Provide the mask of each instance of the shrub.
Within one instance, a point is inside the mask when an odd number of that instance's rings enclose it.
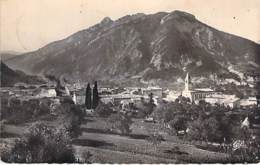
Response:
[[[125,114],[121,113],[116,113],[118,114],[113,114],[108,118],[108,122],[112,130],[114,129],[114,130],[118,131],[122,134],[129,134],[131,131],[130,127],[133,122],[130,117]]]
[[[92,155],[89,151],[86,151],[82,153],[82,158],[83,158],[82,162],[85,163],[91,163],[89,160]]]
[[[190,140],[208,141],[213,142],[222,140],[221,139],[221,133],[219,130],[219,125],[218,121],[215,118],[211,117],[206,119],[202,119],[201,117],[196,120],[192,122],[190,122],[188,127],[189,129],[188,133],[187,134],[187,138]]]
[[[64,127],[65,127],[68,132],[70,137],[73,138],[79,136],[81,133],[80,125],[82,124],[84,117],[85,114],[83,109],[78,105],[76,105],[67,103],[60,105],[57,109],[58,115],[64,115],[63,122]]]
[[[110,104],[106,104],[100,101],[98,105],[95,110],[95,114],[96,114],[101,117],[106,117],[110,116],[113,112],[112,105]]]
[[[186,130],[187,128],[187,119],[185,118],[188,118],[183,115],[178,114],[174,116],[173,120],[170,121],[169,124],[171,127],[172,128],[176,129],[174,130],[177,131]]]
[[[147,141],[156,146],[157,145],[158,145],[164,140],[162,135],[158,134],[153,134],[149,135],[149,137],[147,139]]]
[[[75,158],[73,149],[69,143],[69,139],[67,133],[63,130],[56,130],[55,128],[51,127],[45,125],[40,123],[41,124],[37,124],[30,128],[29,134],[26,135],[24,139],[16,140],[14,146],[10,151],[6,152],[2,155],[2,160],[6,162],[15,163],[71,163],[75,162]]]

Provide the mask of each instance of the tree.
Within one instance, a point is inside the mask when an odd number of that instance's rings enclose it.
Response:
[[[186,130],[187,128],[187,117],[185,117],[185,115],[180,114],[176,114],[173,119],[173,120],[170,121],[169,124],[171,127],[172,128],[176,129],[175,130],[175,131],[179,131]]]
[[[150,93],[149,96],[149,101],[147,107],[148,108],[146,114],[147,112],[147,115],[151,114],[153,111],[155,107],[153,96],[153,93]]]
[[[222,141],[220,129],[219,131],[220,126],[219,122],[214,118],[212,117],[204,119],[200,117],[197,120],[190,122],[188,127],[189,129],[188,133],[187,131],[187,136],[189,140],[195,140],[204,141],[217,142]]]
[[[94,85],[93,92],[93,102],[92,106],[94,110],[98,105],[99,103],[99,98],[100,100],[98,92],[97,82],[96,80]]]
[[[126,135],[130,133],[131,131],[130,127],[133,122],[130,117],[125,114],[118,112],[120,113],[114,114],[113,114],[109,117],[108,122],[108,123],[111,124],[112,131],[113,129],[117,131],[118,131],[122,134]]]
[[[80,135],[81,133],[81,129],[80,127],[84,119],[85,113],[84,107],[80,105],[78,105],[67,103],[63,103],[55,108],[55,111],[57,115],[62,122],[63,123],[60,123],[66,130],[68,134],[71,138],[74,138]]]
[[[89,151],[84,151],[82,154],[83,161],[81,162],[86,163],[90,164],[91,162],[89,160],[92,155]]]
[[[85,104],[87,108],[87,109],[91,109],[92,107],[92,103],[91,92],[91,88],[89,82],[86,89]]]
[[[65,125],[68,132],[70,136],[70,137],[74,138],[82,134],[81,129],[80,127],[83,121],[85,113],[84,115],[84,113],[80,107],[80,106],[72,104],[70,108],[70,110],[67,114],[65,119],[64,124]]]
[[[111,104],[113,103],[104,104],[106,103],[100,102],[96,108],[95,111],[96,114],[101,117],[106,117],[110,116],[113,112],[112,106]]]
[[[164,139],[162,135],[156,133],[154,134],[150,134],[148,138],[147,139],[148,143],[149,142],[153,145],[157,146],[158,145],[163,141],[164,141]]]

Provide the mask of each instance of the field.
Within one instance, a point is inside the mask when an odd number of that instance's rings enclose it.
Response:
[[[81,125],[82,133],[78,138],[72,140],[72,143],[78,158],[83,159],[85,153],[90,152],[90,162],[101,163],[172,163],[199,162],[203,161],[212,162],[219,162],[224,160],[227,155],[222,153],[213,152],[197,148],[194,145],[186,144],[181,140],[174,136],[168,135],[162,131],[158,133],[162,134],[165,140],[158,145],[154,145],[146,140],[149,135],[154,129],[158,129],[158,124],[154,123],[148,123],[144,122],[140,119],[133,119],[134,122],[131,127],[132,131],[130,135],[126,136],[107,132],[107,122],[105,118],[95,117],[85,117],[85,122]],[[5,125],[3,129],[1,141],[2,147],[4,147],[13,143],[15,138],[21,137],[32,123],[28,123],[21,125]],[[59,119],[46,122],[51,125],[56,126],[59,125]]]
[[[124,136],[116,134],[106,133],[106,121],[104,118],[100,118],[86,117],[87,124],[82,125],[83,134],[78,138],[73,140],[73,143],[78,155],[82,155],[84,152],[88,151],[92,154],[91,158],[91,162],[107,163],[111,162],[116,163],[182,163],[186,162],[190,160],[198,160],[196,161],[206,160],[212,162],[217,162],[223,160],[228,155],[221,153],[211,152],[197,148],[193,145],[186,144],[174,136],[170,136],[162,133],[165,140],[161,143],[157,145],[153,145],[146,140],[152,130],[158,127],[156,123],[146,123],[139,119],[135,119],[132,125],[132,132],[129,136]],[[179,150],[173,150],[177,148]]]

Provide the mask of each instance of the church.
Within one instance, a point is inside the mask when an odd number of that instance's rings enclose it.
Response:
[[[199,88],[193,89],[192,86],[191,78],[188,72],[185,78],[185,87],[183,91],[182,92],[182,96],[189,98],[191,101],[192,102],[197,102],[201,100],[204,100],[206,97],[211,96],[217,93],[213,90],[209,88]]]

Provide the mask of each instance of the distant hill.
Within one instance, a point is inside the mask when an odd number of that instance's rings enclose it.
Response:
[[[5,64],[1,61],[1,66],[0,64],[1,69],[0,71],[1,83],[1,87],[10,87],[14,85],[16,83],[21,82],[29,84],[37,84],[44,83],[44,81],[40,78],[36,76],[31,76],[27,75],[24,73],[20,71],[14,71],[11,69]]]
[[[219,31],[199,21],[191,14],[180,11],[174,11],[169,13],[163,12],[147,15],[141,13],[133,15],[128,15],[114,21],[107,17],[97,24],[85,30],[80,31],[62,40],[51,43],[36,51],[17,56],[6,61],[8,65],[14,68],[20,69],[26,72],[36,74],[52,74],[58,76],[62,76],[72,80],[81,79],[85,81],[97,80],[112,81],[114,82],[133,81],[145,82],[150,81],[158,82],[162,81],[171,83],[179,78],[183,78],[188,71],[193,76],[209,77],[213,74],[219,77],[222,77],[230,74],[235,77],[249,69],[258,70],[260,65],[260,45],[246,39]]]
[[[20,54],[21,54],[21,53],[13,51],[0,51],[1,60],[4,61],[5,61],[14,57]]]

